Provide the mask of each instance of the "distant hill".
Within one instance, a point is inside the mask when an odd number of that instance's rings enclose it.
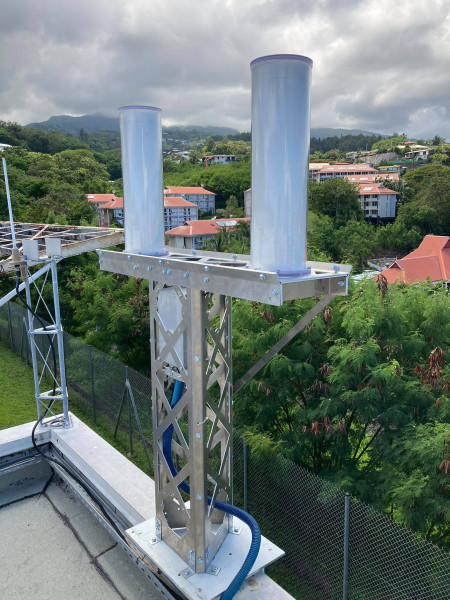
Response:
[[[49,131],[54,131],[64,134],[70,134],[77,137],[82,128],[86,133],[91,133],[99,131],[119,131],[119,121],[118,117],[110,117],[102,115],[96,114],[76,117],[65,115],[52,116],[46,121],[27,124],[25,127],[33,127]],[[207,137],[211,135],[219,135],[223,136],[232,135],[239,133],[237,129],[227,127],[187,125],[187,126],[176,125],[174,126],[163,126],[163,135],[168,136],[179,137],[184,132],[192,134],[197,133],[199,137]]]
[[[384,138],[390,137],[389,136],[382,134],[356,129],[329,128],[311,128],[310,136],[322,139],[329,137],[340,137],[349,135],[353,135],[378,136],[380,135]]]
[[[119,131],[119,121],[118,117],[109,117],[101,115],[87,115],[76,117],[65,115],[51,116],[47,121],[27,124],[25,127],[33,127],[49,131],[55,131],[59,133],[78,136],[81,128],[87,133],[99,131]]]
[[[110,117],[98,114],[75,117],[66,115],[51,116],[47,121],[27,124],[26,127],[34,127],[42,129],[46,131],[55,131],[64,134],[69,134],[78,137],[81,128],[87,133],[102,131],[119,131],[119,121],[118,117]],[[178,139],[182,136],[183,132],[188,132],[191,139],[193,133],[197,133],[199,137],[207,137],[211,135],[219,135],[224,136],[238,134],[239,130],[227,127],[188,125],[187,126],[176,125],[172,126],[164,126],[163,131],[164,137],[171,137]],[[311,137],[321,138],[332,137],[341,137],[347,135],[380,135],[371,132],[355,129],[329,128],[311,128]]]

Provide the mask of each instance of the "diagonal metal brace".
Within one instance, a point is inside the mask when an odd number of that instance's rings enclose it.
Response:
[[[274,345],[233,385],[233,393],[236,393],[240,389],[252,378],[284,347],[303,329],[335,298],[335,294],[327,294],[320,300]]]

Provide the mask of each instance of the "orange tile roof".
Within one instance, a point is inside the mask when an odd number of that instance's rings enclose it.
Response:
[[[115,198],[115,196],[112,192],[108,194],[88,194],[86,195],[89,202],[94,203],[103,203],[109,201],[110,201]]]
[[[388,282],[391,283],[398,281],[408,284],[424,281],[429,277],[433,281],[450,281],[450,237],[446,236],[435,236],[427,235],[422,241],[418,248],[406,256],[402,259],[398,260],[389,268],[382,271]]]
[[[214,195],[214,193],[205,189],[202,187],[178,186],[167,186],[164,190],[164,194],[170,194],[174,193],[179,194],[209,194]]]
[[[373,182],[377,179],[384,180],[388,179],[394,182],[399,182],[399,173],[387,173],[382,173],[359,175],[348,175],[344,178],[356,183]]]
[[[164,200],[164,208],[180,207],[185,208],[190,207],[197,208],[196,204],[187,201],[181,197],[165,197]],[[104,195],[109,197],[108,201],[100,205],[98,208],[103,209],[124,209],[124,203],[123,198],[110,198],[109,195]]]
[[[195,203],[189,202],[183,198],[181,197],[164,197],[164,207],[166,208],[179,207],[184,208],[191,207],[198,208],[198,207]]]
[[[110,200],[104,204],[102,204],[97,208],[102,209],[123,209],[124,205],[123,198],[119,197],[121,198],[114,198]]]
[[[224,219],[198,220],[187,221],[184,225],[176,227],[170,230],[165,232],[168,235],[189,237],[193,236],[214,235],[224,228],[228,229],[232,229],[237,222],[249,222],[250,218],[226,218]],[[226,223],[231,223],[228,226],[224,225]]]
[[[360,196],[376,194],[383,194],[392,195],[392,194],[396,195],[398,193],[385,187],[384,187],[383,183],[370,183],[372,182],[364,183],[359,182],[359,194]]]

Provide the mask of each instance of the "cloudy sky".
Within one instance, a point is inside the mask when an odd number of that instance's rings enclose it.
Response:
[[[313,59],[312,126],[356,128],[383,133],[405,132],[410,136],[430,138],[437,133],[450,140],[450,0],[204,0],[2,0],[0,14],[0,118],[22,123],[45,120],[55,114],[115,114],[119,105],[140,103],[161,106],[165,124],[228,125],[244,131],[250,128],[250,61],[258,56],[277,53],[293,53],[307,55]]]

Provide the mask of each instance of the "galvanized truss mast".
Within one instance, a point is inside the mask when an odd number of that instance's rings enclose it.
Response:
[[[237,384],[242,386],[278,351],[303,328],[337,295],[346,295],[350,266],[307,262],[310,274],[302,279],[281,278],[277,273],[250,269],[248,256],[184,250],[158,257],[102,250],[98,252],[100,267],[107,271],[149,279],[149,288],[155,483],[156,518],[127,532],[132,542],[146,553],[159,552],[159,560],[164,562],[162,549],[153,550],[152,546],[161,542],[177,553],[188,567],[184,572],[186,577],[199,573],[217,574],[223,565],[218,551],[227,534],[240,533],[240,528],[229,516],[213,508],[214,499],[232,501],[232,413],[231,310],[232,296],[279,306],[283,301],[315,296],[319,303]],[[177,474],[171,472],[164,447],[164,434],[170,426],[174,432],[171,448],[173,459],[179,466]],[[184,382],[184,393],[176,406],[171,407],[171,382]],[[259,568],[276,558],[262,547]],[[180,491],[180,482],[189,482],[190,498]]]

